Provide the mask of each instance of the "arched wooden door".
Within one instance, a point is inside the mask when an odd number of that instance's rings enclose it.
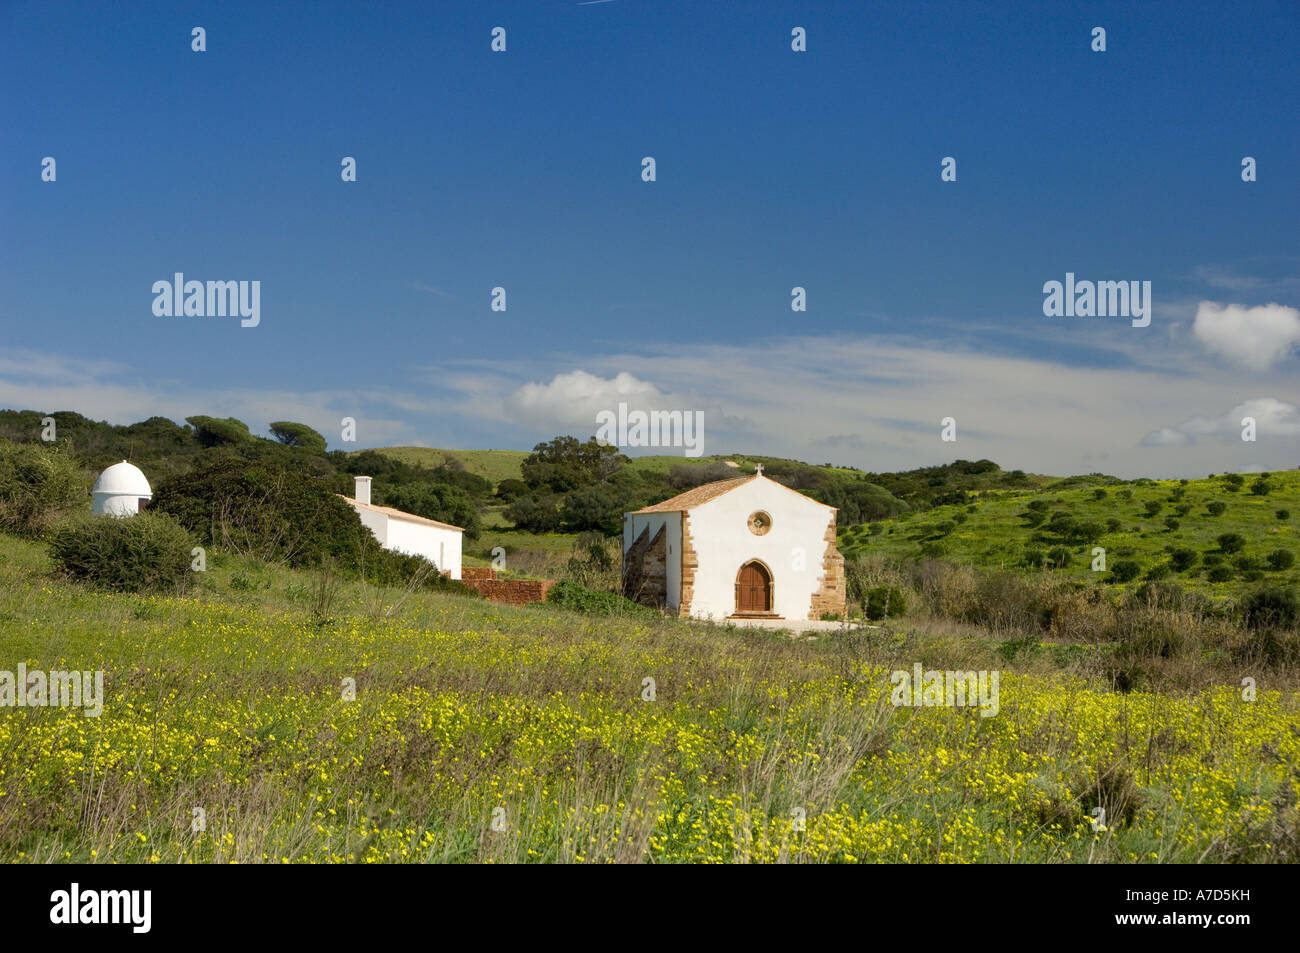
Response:
[[[770,573],[764,565],[756,560],[742,565],[737,577],[735,599],[736,613],[759,613],[770,612],[772,607],[772,582]]]

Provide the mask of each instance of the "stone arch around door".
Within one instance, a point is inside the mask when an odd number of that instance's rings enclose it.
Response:
[[[774,588],[772,571],[761,560],[753,559],[742,564],[737,574],[735,586],[735,615],[772,614]]]

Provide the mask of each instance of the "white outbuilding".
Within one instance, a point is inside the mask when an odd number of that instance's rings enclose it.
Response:
[[[131,463],[124,460],[109,467],[101,473],[92,490],[92,513],[122,517],[132,516],[144,509],[152,497],[152,490],[143,472]]]
[[[756,474],[702,485],[663,502],[624,515],[623,536],[623,594],[644,604],[666,608],[685,618],[819,620],[825,615],[840,616],[845,612],[844,561],[836,546],[836,510],[762,475],[761,465]]]
[[[342,496],[344,500],[355,509],[363,524],[369,528],[383,548],[425,558],[435,564],[440,571],[456,580],[462,579],[462,550],[463,528],[371,503],[371,476],[356,476],[355,481],[355,497]]]

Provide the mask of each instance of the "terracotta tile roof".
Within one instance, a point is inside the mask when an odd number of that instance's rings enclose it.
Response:
[[[694,508],[757,478],[757,474],[704,484],[684,492],[667,500],[643,508],[634,512],[641,513],[664,512],[683,512]]]
[[[368,510],[380,513],[396,519],[419,524],[432,526],[459,532],[464,532],[463,528],[408,513],[389,507],[370,504],[362,504],[352,498],[339,494],[344,500],[355,508]]]

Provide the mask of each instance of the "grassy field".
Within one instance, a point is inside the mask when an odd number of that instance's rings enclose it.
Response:
[[[478,540],[466,543],[465,555],[482,565],[488,565],[493,556],[493,550],[499,547],[503,550],[507,570],[537,577],[553,577],[573,553],[578,540],[578,534],[558,533],[541,534],[519,531],[502,526],[484,529]]]
[[[528,456],[528,452],[507,450],[455,450],[420,447],[386,447],[373,449],[378,453],[392,457],[400,462],[434,469],[443,464],[450,458],[461,462],[469,472],[487,479],[495,484],[507,479],[519,479],[521,474],[520,467],[524,459]]]
[[[71,709],[29,708],[0,710],[0,856],[12,861],[125,862],[473,861],[634,862],[1107,862],[1296,860],[1300,712],[1294,692],[1274,692],[1265,677],[1253,702],[1232,684],[1206,684],[1192,691],[1115,693],[1107,682],[1105,646],[1053,646],[1022,655],[983,633],[917,620],[882,629],[822,633],[819,639],[654,619],[590,618],[544,607],[506,608],[464,598],[344,585],[331,595],[316,577],[213,556],[192,596],[171,598],[100,594],[52,579],[43,546],[0,535],[0,669],[103,669],[106,697],[102,717]],[[971,708],[902,708],[891,705],[889,672],[928,667],[1001,670],[1000,711],[987,719]],[[342,697],[346,679],[355,679],[355,701]]]
[[[1268,478],[1273,490],[1262,496],[1251,492],[1252,475],[1238,492],[1227,491],[1222,478],[1114,484],[1102,486],[1070,486],[1020,493],[1005,491],[982,496],[969,506],[944,506],[876,524],[840,527],[840,550],[848,556],[870,553],[898,559],[916,559],[928,552],[959,563],[988,568],[1048,573],[1081,582],[1112,581],[1109,573],[1093,572],[1093,547],[1105,547],[1108,570],[1121,560],[1138,562],[1142,573],[1126,585],[1133,588],[1152,575],[1207,594],[1226,596],[1241,590],[1242,581],[1300,587],[1300,565],[1278,572],[1268,568],[1267,555],[1278,548],[1300,553],[1300,470],[1275,472]],[[1101,529],[1097,536],[1069,542],[1053,537],[1046,525],[1054,513],[1063,513]],[[1045,557],[1057,545],[1068,549],[1069,563],[1063,567],[1043,570],[1025,558],[1032,550]],[[1236,532],[1247,540],[1241,553],[1221,554],[1217,536]],[[1170,550],[1189,549],[1196,553],[1194,563],[1183,572],[1170,565]],[[1044,524],[1034,529],[1022,517],[1035,499],[1046,504]],[[1226,579],[1212,582],[1206,556],[1229,571]],[[1259,564],[1253,571],[1234,564],[1243,556]],[[1226,507],[1220,515],[1210,514],[1206,505],[1218,501]],[[1147,505],[1159,503],[1159,511],[1148,516]],[[1278,519],[1278,511],[1289,512],[1289,519]],[[1166,519],[1176,520],[1176,529],[1166,525]],[[1040,531],[1046,536],[1037,542],[1032,538]]]

